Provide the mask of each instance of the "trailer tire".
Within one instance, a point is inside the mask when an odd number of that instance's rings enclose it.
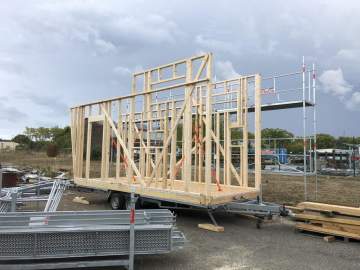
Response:
[[[110,198],[109,202],[112,209],[115,210],[124,209],[125,207],[125,199],[123,195],[117,192],[112,192]]]
[[[131,206],[130,197],[124,197],[124,209],[126,210],[130,210]],[[143,207],[143,202],[141,198],[139,197],[141,196],[139,196],[136,201],[135,205],[135,209],[142,209]]]
[[[263,220],[260,218],[259,217],[256,221],[256,227],[257,229],[261,229],[262,228]]]

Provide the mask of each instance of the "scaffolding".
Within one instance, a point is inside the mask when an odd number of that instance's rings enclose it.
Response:
[[[318,184],[317,177],[317,139],[316,135],[317,131],[316,104],[316,72],[314,63],[307,66],[305,63],[305,58],[303,56],[301,68],[297,71],[289,73],[269,76],[262,78],[262,103],[261,107],[262,111],[269,111],[285,109],[302,108],[302,136],[287,138],[262,138],[262,141],[270,141],[276,145],[276,142],[282,140],[302,140],[302,159],[303,161],[302,168],[294,169],[289,169],[280,173],[301,175],[302,174],[304,178],[304,200],[308,200],[308,192],[307,188],[308,180],[308,176],[315,176],[315,200],[317,197]],[[310,118],[307,110],[312,108],[312,117]],[[278,156],[278,153],[271,153],[275,156]],[[264,149],[263,156],[267,154]],[[249,153],[250,157],[253,154]],[[309,126],[309,119],[311,123]]]
[[[0,213],[5,212],[17,212],[17,205],[23,205],[29,203],[33,203],[46,202],[44,212],[55,212],[59,204],[63,194],[69,184],[69,182],[65,180],[56,180],[52,181],[39,181],[35,184],[25,185],[19,187],[5,188],[0,189]],[[43,195],[41,190],[51,188],[49,195]],[[0,180],[1,178],[1,169],[0,171]]]

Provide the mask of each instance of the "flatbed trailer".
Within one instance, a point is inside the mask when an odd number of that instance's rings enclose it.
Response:
[[[91,188],[123,193],[130,194],[131,192],[131,188],[134,188],[135,194],[141,197],[148,198],[156,198],[162,201],[166,201],[203,207],[211,207],[216,205],[229,203],[238,200],[244,199],[248,200],[252,199],[256,199],[259,193],[256,189],[233,186],[229,187],[223,187],[220,193],[215,184],[211,184],[209,195],[205,196],[199,192],[195,192],[204,188],[204,183],[191,183],[190,187],[193,192],[183,192],[182,181],[175,180],[174,183],[175,188],[166,192],[162,189],[151,186],[144,188],[139,185],[135,185],[129,186],[126,179],[123,178],[119,180],[111,179],[93,179],[90,183],[85,180],[79,179],[75,180],[75,183],[80,186]]]
[[[130,95],[81,104],[71,108],[71,124],[73,171],[75,183],[81,186],[110,191],[123,201],[132,191],[141,198],[167,202],[201,208],[213,209],[239,201],[252,201],[259,198],[261,183],[261,75],[257,74],[217,82],[213,82],[213,55],[209,53],[170,63],[133,74]],[[250,179],[248,169],[248,153],[250,147],[254,149],[254,177]],[[250,142],[248,135],[249,127],[248,114],[249,110],[253,112],[254,141]],[[94,160],[94,149],[100,149],[101,161]],[[239,153],[239,161],[233,164],[232,151]]]

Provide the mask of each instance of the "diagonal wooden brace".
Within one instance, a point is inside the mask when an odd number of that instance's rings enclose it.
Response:
[[[127,159],[139,180],[142,186],[143,185],[145,184],[141,175],[133,159],[131,159],[131,156],[127,148],[126,149],[126,145],[122,139],[114,123],[107,112],[106,111],[103,104],[101,104],[101,109],[105,116],[105,118],[108,122],[110,125],[116,136],[118,141],[123,149],[123,151]]]
[[[219,146],[219,149],[222,155],[224,156],[225,154],[224,148],[222,146],[219,140],[211,128],[210,131],[211,136],[216,144]],[[240,186],[242,186],[242,184],[240,180],[240,177],[232,163],[230,163],[230,168],[232,172],[235,176]],[[203,121],[205,124],[206,126],[206,122],[204,118]]]
[[[141,143],[145,150],[146,155],[147,154],[150,154],[149,150],[143,141],[138,128],[137,127],[135,123],[134,127],[136,132],[140,138]],[[155,165],[152,159],[150,159],[151,163],[151,165],[154,169]]]

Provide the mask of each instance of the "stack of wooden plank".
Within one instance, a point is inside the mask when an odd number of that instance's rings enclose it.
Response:
[[[302,231],[308,231],[320,233],[328,235],[343,237],[345,239],[353,239],[360,240],[360,208],[342,206],[338,205],[333,205],[311,202],[303,202],[292,208],[294,216],[297,221],[296,228]]]

